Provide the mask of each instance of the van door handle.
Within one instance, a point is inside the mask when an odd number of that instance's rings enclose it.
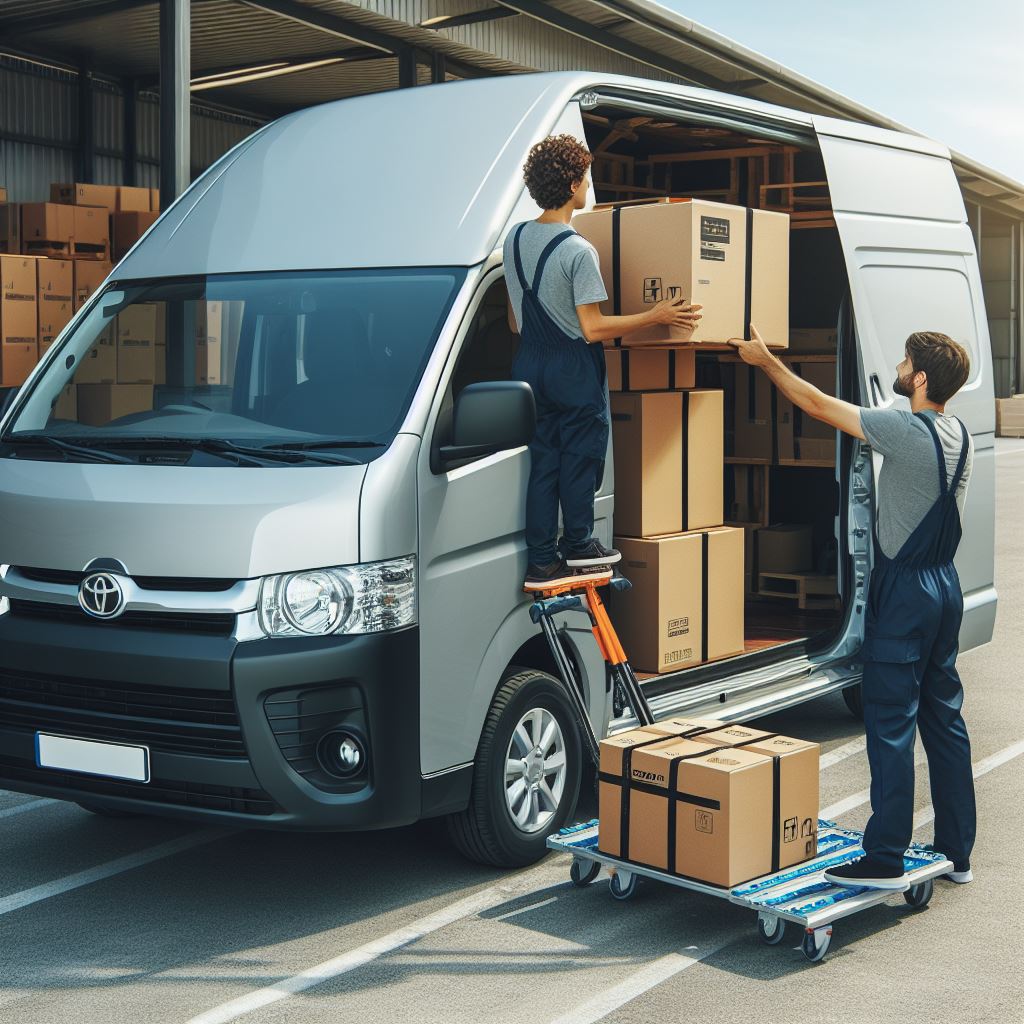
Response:
[[[873,405],[880,406],[883,401],[883,394],[881,384],[878,375],[873,373],[870,377],[870,383]]]

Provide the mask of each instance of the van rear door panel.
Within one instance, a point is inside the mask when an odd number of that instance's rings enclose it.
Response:
[[[892,386],[908,334],[918,330],[934,330],[949,334],[968,348],[972,365],[969,381],[948,407],[968,426],[974,438],[977,458],[964,513],[964,535],[956,561],[967,601],[961,639],[964,649],[990,640],[994,613],[993,566],[994,475],[992,468],[994,417],[991,353],[975,247],[967,222],[962,197],[945,147],[931,141],[862,125],[816,116],[815,123],[828,178],[834,213],[851,284],[863,395],[876,408],[905,402],[894,395]]]

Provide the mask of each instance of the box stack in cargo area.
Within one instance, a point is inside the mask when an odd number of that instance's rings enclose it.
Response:
[[[6,190],[0,189],[0,253],[5,259],[2,273],[7,299],[0,304],[0,380],[3,386],[20,386],[66,325],[111,272],[111,253],[118,260],[159,216],[158,190],[149,188],[75,183],[51,185],[49,202],[8,203]],[[75,383],[117,385],[115,327],[109,333],[89,354]],[[76,403],[62,396],[58,411],[66,414]]]
[[[819,746],[810,742],[746,727],[714,721],[676,718],[613,736],[600,743],[599,820],[599,849],[608,855],[719,886],[732,886],[769,873],[794,866],[816,855],[819,802]]]

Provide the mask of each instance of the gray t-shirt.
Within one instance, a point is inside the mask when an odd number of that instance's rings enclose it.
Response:
[[[887,557],[894,557],[937,500],[941,492],[938,461],[933,437],[926,424],[909,411],[900,409],[862,409],[860,418],[865,437],[872,449],[884,457],[879,476],[877,502],[877,529],[879,544]],[[947,481],[952,481],[960,457],[964,433],[956,417],[927,410],[922,414],[932,419],[941,443],[946,465]],[[963,475],[957,490],[957,502],[962,515],[974,455],[973,442],[968,435],[969,448]]]
[[[542,251],[551,239],[568,229],[574,233],[558,245],[548,259],[538,293],[540,303],[554,322],[571,337],[582,337],[582,332],[575,306],[604,301],[608,298],[600,272],[598,253],[595,247],[567,224],[527,221],[520,235],[519,246],[523,272],[528,286],[532,286],[534,274]],[[503,262],[508,292],[517,323],[521,330],[523,292],[516,270],[512,241],[518,226],[514,226],[508,233],[503,246]]]

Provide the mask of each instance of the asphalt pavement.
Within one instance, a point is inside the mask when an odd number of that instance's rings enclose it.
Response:
[[[568,857],[555,855],[524,871],[504,873],[466,863],[448,847],[436,823],[381,833],[306,835],[216,830],[151,819],[106,820],[68,804],[0,792],[0,1023],[23,1024],[146,1022],[281,1024],[288,1022],[572,1024],[697,1020],[705,1022],[980,1022],[1024,1021],[1024,980],[1018,944],[1024,865],[1018,846],[1024,833],[1024,661],[1018,639],[1024,632],[1024,442],[997,442],[996,581],[1001,600],[994,641],[960,658],[976,772],[980,825],[971,886],[939,882],[928,908],[912,912],[901,897],[837,923],[829,955],[820,965],[806,963],[793,928],[780,946],[764,947],[756,937],[754,914],[719,900],[648,883],[628,902],[613,901],[602,878],[584,890],[568,884]],[[767,727],[822,743],[821,803],[843,826],[864,827],[869,779],[861,727],[836,694],[762,721]],[[928,773],[922,762],[917,784],[918,840],[930,840]]]

